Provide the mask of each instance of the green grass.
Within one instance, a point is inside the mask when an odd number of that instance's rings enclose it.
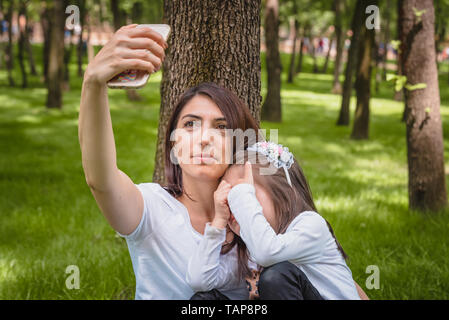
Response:
[[[349,264],[355,279],[372,299],[449,299],[449,278],[447,234],[449,227],[449,210],[434,216],[408,211],[405,125],[400,121],[404,105],[391,99],[392,90],[389,84],[382,84],[380,92],[372,99],[370,137],[369,141],[354,141],[349,139],[351,127],[335,127],[341,97],[329,93],[332,81],[331,68],[327,75],[311,73],[311,59],[306,56],[304,72],[298,75],[293,84],[285,83],[289,57],[283,54],[283,120],[282,124],[262,122],[263,129],[279,129],[279,142],[288,146],[302,165],[311,186],[319,211],[331,224],[340,242],[350,257]],[[45,110],[46,90],[37,77],[30,78],[30,89],[8,88],[5,70],[0,70],[0,273],[0,299],[134,299],[135,280],[125,240],[117,237],[102,215],[84,179],[78,137],[78,117],[81,81],[75,74],[76,68],[74,60],[72,64],[71,90],[65,93],[63,110]],[[140,102],[129,102],[122,90],[110,90],[109,98],[117,151],[118,166],[136,183],[152,181],[159,109],[159,85],[161,73],[150,77],[150,83],[138,92],[145,98]],[[447,80],[448,65],[441,68],[442,111],[445,140],[445,159],[449,159],[448,130],[446,126],[449,119],[449,88]],[[80,272],[80,290],[68,290],[64,284],[68,275],[65,271],[68,265],[78,265]],[[380,290],[368,290],[365,286],[368,265],[377,265],[380,271]],[[266,91],[266,76],[263,72],[263,96]],[[15,69],[16,79],[20,80],[20,73]]]

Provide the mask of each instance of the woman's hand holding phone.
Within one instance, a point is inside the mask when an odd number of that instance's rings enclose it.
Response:
[[[150,73],[154,72],[160,69],[165,56],[164,50],[168,47],[166,42],[158,32],[146,27],[141,27],[137,28],[137,24],[132,24],[123,27],[116,31],[113,36],[98,53],[95,57],[89,64],[85,72],[84,81],[93,84],[104,85],[112,78],[116,75],[126,70],[132,69],[141,70]]]

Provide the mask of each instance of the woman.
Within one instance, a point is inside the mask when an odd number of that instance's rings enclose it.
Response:
[[[165,170],[168,184],[164,187],[155,183],[136,184],[116,165],[116,153],[108,101],[106,82],[117,74],[127,69],[139,69],[153,72],[159,69],[164,58],[164,50],[168,46],[159,34],[148,28],[137,28],[132,24],[119,29],[89,64],[85,72],[81,97],[79,120],[79,138],[82,154],[82,162],[86,180],[98,205],[109,223],[127,242],[136,278],[136,299],[189,299],[194,293],[185,280],[188,259],[203,236],[207,224],[214,221],[215,212],[214,193],[227,167],[229,138],[225,133],[226,129],[257,130],[258,126],[245,105],[231,92],[214,84],[203,84],[186,91],[180,99],[168,124],[165,142],[166,147]],[[230,299],[248,299],[245,284],[239,281],[231,282],[221,291]],[[237,251],[235,247],[223,251],[225,258],[235,262]]]

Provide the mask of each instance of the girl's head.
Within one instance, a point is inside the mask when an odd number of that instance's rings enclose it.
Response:
[[[236,150],[234,142],[233,149],[227,148],[231,144],[230,137],[224,134],[226,129],[240,129],[244,131],[251,129],[257,132],[259,128],[257,123],[251,114],[248,107],[231,91],[214,83],[203,83],[186,91],[180,98],[168,123],[165,141],[165,172],[167,188],[174,196],[179,196],[184,192],[183,183],[183,176],[198,181],[214,181],[218,183],[229,165],[227,159],[232,157]]]
[[[263,213],[268,222],[277,234],[285,232],[288,226],[301,212],[308,211],[317,211],[316,207],[313,200],[312,193],[302,169],[294,157],[290,168],[287,169],[291,184],[290,185],[283,167],[277,168],[269,161],[265,155],[251,151],[245,151],[243,152],[237,152],[234,159],[234,164],[230,166],[223,177],[232,187],[237,183],[244,174],[244,164],[247,161],[251,162],[255,191],[256,189],[256,196],[263,209]],[[230,245],[237,244],[239,252],[239,265],[242,276],[248,275],[249,271],[247,262],[248,258],[246,247],[240,237],[235,236],[234,241]],[[335,237],[334,233],[330,224],[326,221],[328,228],[335,240],[336,244],[344,259],[347,259],[347,255]],[[239,233],[238,224],[231,222],[230,226],[237,235]]]

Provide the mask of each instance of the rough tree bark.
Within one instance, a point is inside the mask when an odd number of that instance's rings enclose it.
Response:
[[[161,103],[156,156],[153,182],[163,183],[165,179],[164,174],[164,140],[167,123],[175,104],[182,93],[187,89],[204,82],[216,82],[232,90],[247,104],[256,120],[260,120],[261,87],[260,72],[260,0],[219,1],[209,0],[198,1],[190,0],[164,0],[164,21],[171,26],[171,34],[168,40],[169,45],[163,65],[163,73],[161,85]]]
[[[278,122],[282,121],[281,96],[281,72],[282,68],[279,51],[279,38],[278,34],[279,24],[279,5],[278,0],[267,0],[266,4],[265,21],[266,62],[267,76],[267,95],[263,104],[262,107],[261,119],[264,120],[274,122]]]
[[[367,29],[364,25],[361,30],[360,38],[360,42],[357,63],[357,74],[355,83],[357,99],[353,129],[350,138],[360,140],[369,138],[369,127],[370,107],[371,87],[372,65],[373,52],[375,48],[375,29]],[[377,4],[374,1],[373,4]]]
[[[447,197],[445,181],[443,134],[440,112],[440,98],[437,69],[435,59],[435,44],[434,37],[435,15],[432,0],[400,0],[402,14],[400,14],[402,61],[403,73],[407,78],[407,82],[412,85],[422,83],[427,85],[426,89],[410,90],[405,90],[408,163],[409,171],[409,205],[411,209],[437,211],[447,206]],[[420,17],[414,14],[414,8],[423,13]]]
[[[341,108],[340,110],[339,117],[337,121],[337,125],[348,126],[350,121],[350,102],[352,93],[353,85],[353,77],[355,68],[357,63],[358,49],[359,45],[360,31],[364,23],[365,11],[369,1],[365,0],[357,0],[352,22],[352,30],[353,34],[351,40],[351,44],[349,49],[345,73],[345,78],[343,87]]]
[[[55,0],[52,4],[53,6],[50,11],[51,24],[50,33],[49,56],[48,69],[47,74],[48,78],[47,85],[48,90],[46,106],[49,108],[62,108],[63,71],[64,67],[63,61],[64,55],[64,34],[65,12],[64,4],[63,0]]]

